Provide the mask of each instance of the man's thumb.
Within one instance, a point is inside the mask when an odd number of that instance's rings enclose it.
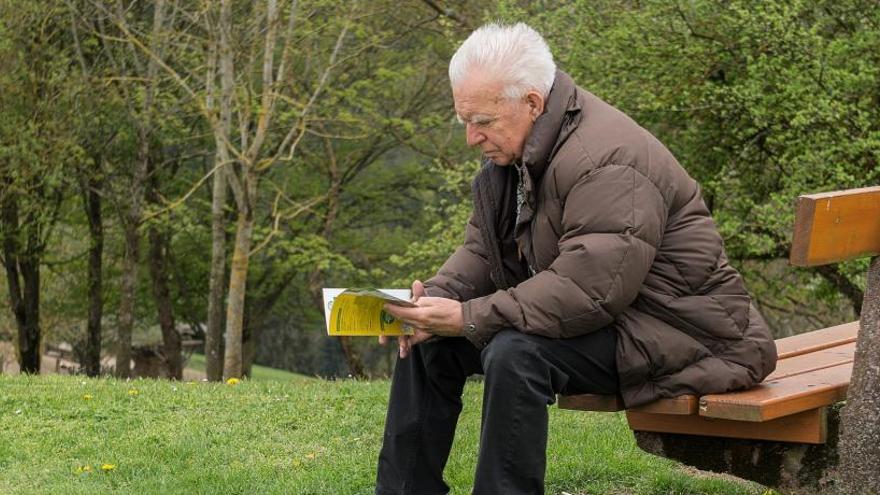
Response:
[[[425,296],[425,290],[424,285],[420,280],[415,280],[412,284],[412,300],[414,301],[421,297]]]

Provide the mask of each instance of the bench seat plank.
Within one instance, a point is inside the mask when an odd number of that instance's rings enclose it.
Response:
[[[824,349],[841,345],[856,341],[859,329],[859,320],[839,325],[775,340],[779,360],[785,359],[799,355],[818,351]]]
[[[853,362],[856,344],[854,341],[843,345],[828,348],[815,352],[807,354],[802,354],[784,359],[778,361],[775,371],[768,376],[763,382],[767,382],[805,373]]]
[[[628,410],[626,414],[630,428],[635,431],[643,431],[734,438],[813,444],[825,443],[827,435],[827,408],[818,408],[760,423],[753,423],[704,417],[696,415],[686,416],[682,415],[654,414]]]
[[[751,389],[739,392],[701,396],[699,411],[700,416],[754,422],[761,422],[832,404],[845,398],[852,371],[852,362],[840,365],[765,382]]]
[[[633,408],[630,410],[647,413],[657,413],[679,415],[693,415],[697,414],[699,405],[699,398],[695,395],[683,395],[673,398],[661,399],[645,405]]]
[[[603,412],[613,412],[620,411],[625,409],[622,398],[618,396],[591,394],[568,395],[558,395],[558,407],[564,409]],[[699,403],[698,397],[694,395],[684,395],[674,398],[660,399],[651,403],[631,409],[637,411],[663,414],[686,415],[697,414]]]

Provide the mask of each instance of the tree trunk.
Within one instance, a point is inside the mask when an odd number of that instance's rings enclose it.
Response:
[[[98,192],[101,186],[101,180],[96,177],[88,177],[83,193],[84,204],[89,224],[90,239],[88,269],[88,309],[86,346],[82,365],[86,375],[94,377],[99,375],[101,371],[100,364],[102,318],[103,308],[102,285],[102,262],[104,241],[101,206],[101,197]],[[98,162],[95,167],[100,167]]]
[[[252,368],[256,353],[256,337],[255,333],[256,329],[255,324],[252,318],[252,309],[251,298],[246,297],[245,301],[243,325],[242,338],[242,376],[250,378],[252,375]],[[262,317],[257,320],[262,320]]]
[[[125,248],[121,278],[121,286],[116,359],[116,376],[120,378],[129,378],[130,374],[132,332],[134,323],[134,312],[140,251],[140,237],[139,228],[142,222],[142,204],[150,157],[149,130],[143,127],[147,124],[140,124],[138,131],[139,148],[128,196],[129,204],[123,220]]]
[[[212,201],[212,253],[209,285],[208,317],[204,348],[206,363],[206,371],[207,379],[211,381],[221,381],[223,374],[222,340],[223,334],[223,297],[225,292],[226,239],[224,207],[226,203],[226,182],[224,166],[214,171]]]
[[[134,309],[140,238],[137,225],[126,221],[124,225],[124,254],[121,278],[120,300],[118,317],[115,375],[120,378],[129,378],[131,374],[131,354],[132,332],[134,321]]]
[[[860,328],[851,381],[843,414],[843,430],[840,449],[841,463],[842,493],[851,494],[880,494],[880,411],[880,329],[880,257],[874,257],[868,272],[867,285],[860,321]]]
[[[24,284],[24,308],[26,320],[25,325],[19,333],[19,361],[22,372],[36,374],[40,373],[41,355],[40,349],[41,335],[39,308],[40,298],[40,276],[39,261],[35,254],[30,253],[24,258],[19,260],[20,269]],[[31,239],[30,246],[35,244],[36,239]]]
[[[245,207],[244,211],[239,211],[234,249],[230,273],[226,326],[224,365],[224,378],[242,378],[243,350],[242,345],[244,314],[244,307],[249,260],[253,231],[253,216],[251,208]]]
[[[176,329],[168,281],[168,266],[166,254],[168,247],[167,236],[162,233],[157,226],[153,225],[149,229],[148,237],[149,241],[149,266],[152,283],[152,289],[163,339],[163,349],[164,361],[168,378],[182,380],[181,336]]]
[[[22,249],[18,207],[15,198],[7,198],[3,205],[0,221],[3,235],[3,259],[7,280],[10,306],[14,314],[18,333],[17,344],[17,358],[22,373],[40,373],[39,283],[39,260],[35,253],[36,241],[34,232],[28,235],[28,249]]]
[[[223,307],[226,284],[225,270],[226,264],[226,222],[224,210],[227,200],[227,173],[235,173],[227,170],[230,166],[230,155],[226,145],[231,137],[232,109],[232,97],[234,89],[234,72],[231,42],[231,2],[227,0],[221,2],[218,30],[220,36],[209,64],[208,89],[207,106],[213,110],[215,101],[214,88],[218,55],[221,89],[219,101],[220,111],[220,124],[213,129],[216,147],[212,194],[212,254],[209,285],[208,320],[204,346],[207,380],[218,381],[222,379],[224,369],[222,344],[224,319]]]
[[[168,215],[154,219],[149,225],[147,237],[149,244],[148,264],[152,285],[152,291],[163,341],[163,362],[168,378],[179,380],[183,379],[182,370],[181,337],[176,328],[169,285],[170,259],[170,244],[167,232],[159,222],[164,221],[171,224],[171,219]],[[159,176],[152,160],[148,160],[147,173],[148,179],[145,199],[156,208],[161,207],[161,203],[159,191]]]
[[[138,151],[131,182],[128,192],[129,205],[123,222],[125,231],[125,256],[123,264],[122,283],[119,314],[119,329],[116,370],[117,376],[125,378],[130,377],[131,345],[131,338],[134,321],[134,307],[137,277],[140,237],[138,230],[142,222],[142,207],[148,170],[150,166],[151,140],[153,136],[153,129],[152,125],[159,66],[155,58],[150,57],[146,65],[144,96],[139,114],[133,116],[137,132]],[[164,29],[165,15],[165,0],[156,0],[153,15],[152,36],[149,47],[157,54],[161,54],[162,42],[161,35]]]
[[[134,322],[134,313],[140,253],[140,234],[139,230],[142,220],[142,205],[146,178],[149,167],[149,143],[146,129],[140,128],[139,133],[140,145],[128,197],[129,203],[123,219],[124,239],[124,255],[121,279],[120,302],[118,321],[118,330],[115,375],[120,378],[126,378],[130,377],[132,333]]]
[[[355,378],[366,378],[366,374],[359,355],[355,349],[350,337],[339,337],[339,342],[349,368],[351,376]]]

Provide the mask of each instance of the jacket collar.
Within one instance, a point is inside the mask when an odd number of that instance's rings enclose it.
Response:
[[[523,148],[522,162],[528,169],[532,180],[536,182],[540,180],[559,144],[564,141],[576,126],[571,124],[576,123],[574,118],[581,110],[577,100],[576,85],[569,75],[558,69],[555,75],[554,83],[546,101],[544,113],[536,120]]]

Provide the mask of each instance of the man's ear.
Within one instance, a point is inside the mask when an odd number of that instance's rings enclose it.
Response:
[[[525,95],[525,100],[529,107],[529,111],[532,122],[536,121],[539,116],[543,113],[545,101],[543,96],[536,91],[531,91]]]

